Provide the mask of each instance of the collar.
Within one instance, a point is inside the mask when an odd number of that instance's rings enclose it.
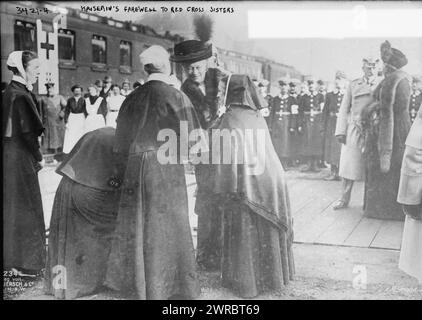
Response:
[[[145,82],[152,81],[160,81],[165,83],[178,89],[179,89],[179,86],[175,78],[175,77],[161,73],[153,73],[149,75],[147,81]]]
[[[415,96],[419,96],[421,93],[421,91],[419,90],[415,90],[415,92],[414,90],[412,94]]]
[[[12,81],[15,81],[20,83],[26,86],[26,88],[30,91],[32,91],[33,87],[32,85],[28,84],[26,80],[22,77],[18,75],[13,75],[12,77]]]
[[[286,99],[290,96],[287,94],[283,95],[279,94],[279,97],[282,99]]]

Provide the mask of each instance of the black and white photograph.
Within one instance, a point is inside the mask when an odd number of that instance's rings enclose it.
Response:
[[[422,1],[5,1],[0,3],[3,181],[3,300],[166,300],[166,306],[158,310],[162,316],[183,315],[192,319],[204,315],[260,315],[259,300],[422,300]],[[206,308],[181,307],[198,300],[231,301],[228,305],[209,303]]]

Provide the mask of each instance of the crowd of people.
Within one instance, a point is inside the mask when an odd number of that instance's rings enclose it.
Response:
[[[72,96],[66,99],[57,92],[56,84],[50,82],[45,84],[47,90],[47,94],[39,97],[40,113],[45,130],[41,138],[41,144],[43,155],[49,155],[46,162],[52,162],[55,166],[62,159],[64,155],[69,153],[78,140],[86,133],[107,126],[116,127],[116,121],[118,112],[124,100],[132,91],[130,81],[125,79],[121,85],[114,84],[110,76],[105,76],[104,80],[97,80],[86,88],[87,92],[83,94],[83,87],[77,84],[73,85],[71,89]],[[133,85],[134,89],[142,84],[144,80],[138,80]]]
[[[221,285],[248,299],[268,291],[280,290],[294,278],[293,227],[289,195],[283,168],[301,164],[303,172],[315,170],[327,163],[331,165],[329,180],[343,179],[343,192],[333,208],[342,209],[348,206],[354,181],[365,179],[364,211],[369,218],[397,219],[406,216],[400,268],[422,281],[422,157],[422,108],[416,105],[420,81],[412,80],[401,68],[408,62],[406,56],[387,42],[381,44],[382,78],[377,77],[378,59],[363,58],[363,77],[347,83],[344,73],[336,72],[334,89],[326,94],[319,83],[312,78],[299,85],[288,79],[279,79],[280,94],[272,98],[265,93],[266,83],[255,83],[248,75],[232,74],[221,67],[212,45],[205,40],[187,40],[175,45],[173,56],[160,46],[151,46],[140,54],[140,61],[149,78],[132,92],[113,84],[110,76],[89,86],[87,96],[79,85],[72,86],[73,97],[66,100],[53,92],[54,84],[47,84],[48,96],[38,100],[31,91],[40,69],[36,55],[28,51],[12,51],[7,63],[14,76],[3,94],[4,202],[4,267],[21,276],[37,276],[44,268],[45,292],[59,298],[72,299],[98,291],[104,286],[141,299],[191,299],[200,297],[199,270],[220,272]],[[39,142],[41,135],[46,148],[55,152],[63,145],[65,156],[56,171],[62,178],[54,199],[47,250],[41,195],[37,175],[43,159]],[[197,245],[195,252],[190,228],[185,168],[187,162],[194,164],[197,187],[195,212],[198,216]],[[218,144],[202,138],[212,130],[253,133],[231,135],[235,143],[229,144],[230,162],[218,148],[227,149],[223,136]],[[188,133],[199,132],[199,141],[188,142],[189,157],[182,152],[185,123]],[[182,85],[171,73],[170,60],[181,65],[187,77]],[[172,132],[180,149],[171,149]],[[263,152],[256,152],[255,141],[264,147]],[[211,154],[213,162],[197,160]],[[167,156],[177,158],[175,162],[162,162]],[[253,159],[253,164],[238,160]],[[164,131],[169,139],[161,139]]]

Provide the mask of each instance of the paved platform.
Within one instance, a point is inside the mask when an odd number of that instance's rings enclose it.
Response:
[[[323,181],[323,175],[328,174],[326,170],[316,173],[303,173],[293,170],[286,172],[286,174],[294,220],[295,243],[298,243],[381,249],[399,250],[400,248],[403,226],[403,222],[371,219],[363,217],[363,183],[356,183],[353,190],[350,207],[336,212],[332,208],[333,204],[337,199],[342,186],[340,181]],[[40,171],[39,177],[43,201],[46,227],[49,223],[55,192],[60,181],[61,177],[54,172],[55,167],[47,166]],[[188,173],[186,177],[188,188],[190,226],[195,229],[197,222],[197,217],[194,212],[196,182],[194,175]],[[193,236],[196,243],[196,232],[194,231]]]

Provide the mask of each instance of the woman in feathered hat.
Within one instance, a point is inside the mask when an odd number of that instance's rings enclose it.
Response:
[[[409,62],[405,55],[399,50],[391,47],[390,42],[386,41],[381,46],[381,57],[384,63],[383,73],[385,77],[374,92],[375,103],[367,108],[368,114],[364,116],[368,124],[365,150],[366,154],[366,179],[364,208],[365,216],[372,218],[402,220],[404,219],[400,206],[397,202],[397,198],[402,160],[405,147],[405,141],[411,125],[408,109],[411,93],[410,76],[400,69]]]
[[[215,53],[213,47],[209,41],[211,37],[212,29],[212,19],[206,16],[202,16],[194,20],[195,31],[200,40],[187,40],[175,45],[173,54],[171,60],[182,65],[187,77],[180,89],[188,96],[194,107],[202,128],[206,129],[210,127],[217,116],[217,94],[220,81],[227,73],[220,68],[216,68]],[[221,214],[218,207],[210,196],[211,192],[209,184],[210,174],[210,164],[199,164],[195,166],[195,173],[197,185],[197,193],[195,207],[195,212],[198,216],[198,228],[197,235],[198,241],[196,258],[199,265],[206,270],[215,270],[220,268],[221,248]]]

